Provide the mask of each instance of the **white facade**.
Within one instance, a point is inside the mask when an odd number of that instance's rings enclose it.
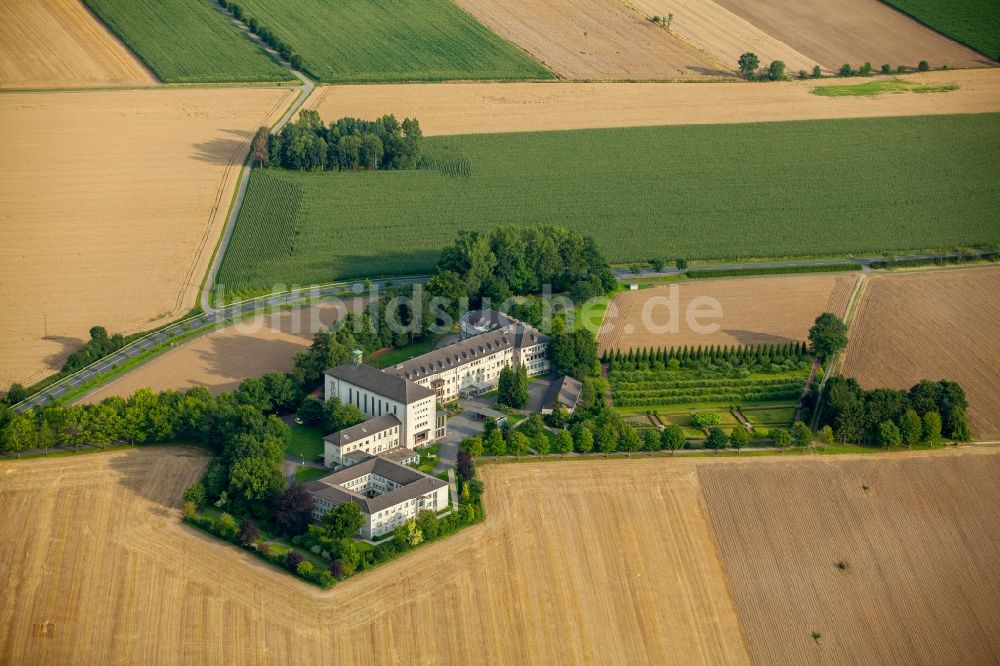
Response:
[[[435,440],[436,406],[435,396],[422,393],[420,397],[408,403],[393,399],[376,389],[371,385],[362,385],[361,381],[352,382],[345,378],[331,375],[333,369],[325,374],[325,401],[337,396],[342,403],[355,405],[368,420],[390,414],[399,419],[401,426],[399,445],[411,448],[427,445]],[[384,374],[377,370],[369,369],[373,372]]]
[[[391,424],[384,428],[376,429],[365,428],[369,424],[379,420],[375,419],[344,430],[324,438],[324,465],[331,468],[346,464],[344,458],[349,454],[359,452],[374,456],[388,451],[400,445],[401,427],[397,420],[395,425]]]

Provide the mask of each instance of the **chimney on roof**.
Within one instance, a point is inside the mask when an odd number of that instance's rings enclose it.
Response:
[[[359,366],[362,364],[363,356],[363,352],[359,349],[355,349],[352,353],[352,364],[355,366]]]

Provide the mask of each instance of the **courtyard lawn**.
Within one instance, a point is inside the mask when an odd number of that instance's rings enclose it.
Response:
[[[324,454],[323,436],[330,433],[324,433],[322,428],[315,426],[299,425],[297,424],[290,429],[289,443],[286,449],[286,453],[314,462]]]
[[[314,468],[306,466],[301,466],[295,470],[295,480],[297,484],[304,484],[322,478],[331,474],[330,470]]]

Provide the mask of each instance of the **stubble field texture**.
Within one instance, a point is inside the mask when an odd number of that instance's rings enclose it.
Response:
[[[889,94],[861,99],[848,97],[829,100],[811,93],[816,87],[829,85],[829,80],[817,80],[699,86],[652,83],[455,83],[374,86],[366,85],[325,86],[315,91],[305,105],[318,111],[325,120],[348,116],[373,119],[387,113],[419,119],[424,136],[668,125],[735,123],[996,112],[1000,110],[1000,68],[913,73],[901,78],[916,85],[959,86],[956,90],[941,94]]]
[[[266,658],[283,663],[472,663],[495,664],[713,662],[747,664],[746,652],[707,520],[701,507],[694,466],[630,461],[503,466],[483,470],[488,521],[323,592],[178,521],[180,494],[201,472],[207,459],[192,450],[161,447],[67,459],[0,462],[0,499],[8,512],[7,528],[0,535],[0,555],[7,564],[0,576],[4,589],[19,581],[12,603],[0,606],[0,661],[7,663],[239,663]],[[415,617],[424,628],[414,632]],[[551,640],[556,627],[562,639]]]
[[[83,0],[162,81],[170,83],[198,83],[279,82],[293,79],[292,75],[268,56],[264,50],[245,36],[214,3],[207,0]]]
[[[107,29],[96,20],[78,0],[6,0],[0,4],[0,88],[72,88],[128,86],[135,87],[156,85],[156,79]]]
[[[324,82],[373,82],[394,81],[542,79],[552,78],[552,74],[522,51],[490,31],[448,0],[384,0],[378,3],[367,0],[339,0],[335,3],[313,0],[241,0],[240,6],[303,57],[308,72]]]
[[[995,60],[1000,60],[1000,12],[995,0],[884,0],[889,4],[946,35],[973,48]]]
[[[439,251],[461,229],[484,230],[503,224],[559,224],[594,237],[612,262],[647,261],[652,258],[724,259],[884,252],[998,242],[1000,229],[995,223],[995,202],[1000,196],[1000,165],[991,156],[1000,151],[1000,114],[616,129],[428,138],[424,144],[434,168],[402,172],[312,173],[255,170],[218,281],[235,292],[266,289],[275,284],[325,283],[340,278],[421,273],[430,270]]]
[[[457,0],[457,4],[490,28],[531,54],[562,78],[576,80],[696,80],[732,78],[736,63],[724,63],[651,22],[640,12],[620,0]]]
[[[887,387],[905,389],[922,379],[958,381],[965,389],[969,401],[968,416],[970,428],[977,439],[1000,440],[1000,379],[996,371],[1000,364],[1000,347],[995,343],[1000,326],[1000,267],[986,267],[874,276],[865,286],[857,315],[852,323],[842,368],[844,375],[856,377],[865,388]]]
[[[762,664],[787,665],[867,663],[948,664],[993,664],[1000,658],[1000,635],[995,628],[1000,606],[1000,578],[993,574],[1000,565],[1000,552],[994,547],[1000,536],[1000,488],[995,481],[1000,471],[1000,452],[983,449],[910,455],[839,457],[805,460],[771,459],[748,464],[700,466],[699,479],[752,662]]]
[[[4,294],[0,328],[0,387],[15,382],[30,384],[58,370],[66,356],[85,340],[92,325],[105,326],[109,332],[129,333],[150,329],[187,312],[193,305],[223,224],[252,132],[259,126],[275,121],[295,93],[287,90],[156,90],[140,91],[0,94],[0,120],[7,131],[5,149],[0,156],[0,173],[5,174],[0,196],[3,241],[0,245],[0,280]]]
[[[831,3],[825,0],[773,0],[766,2],[747,0],[715,0],[718,4],[755,26],[762,31],[810,58],[828,72],[836,72],[846,62],[856,69],[867,61],[877,69],[883,64],[888,64],[895,70],[898,65],[915,70],[920,61],[927,61],[934,67],[978,67],[992,64],[979,53],[940,34],[878,0],[849,0],[839,3]]]
[[[407,555],[324,592],[179,522],[180,494],[203,470],[208,458],[196,450],[175,447],[141,449],[64,459],[0,462],[0,497],[9,519],[0,535],[1,585],[18,590],[0,610],[0,661],[7,663],[240,663],[261,658],[286,663],[570,663],[862,663],[898,659],[907,663],[991,663],[1000,651],[993,625],[1000,587],[990,574],[1000,563],[993,545],[1000,536],[995,510],[1000,459],[995,451],[975,450],[835,459],[647,459],[483,465],[487,522]],[[446,630],[412,631],[413,620]]]
[[[733,346],[797,343],[806,340],[809,329],[818,315],[827,311],[843,317],[860,273],[832,273],[822,274],[700,280],[619,293],[607,310],[598,338],[600,350],[622,350],[716,345]],[[698,309],[706,311],[709,302],[718,302],[723,316],[717,318],[699,317],[697,324],[719,326],[715,332],[707,334],[698,333],[687,324],[685,315],[689,307],[703,303]],[[676,306],[676,332],[663,330],[670,324],[674,302]]]

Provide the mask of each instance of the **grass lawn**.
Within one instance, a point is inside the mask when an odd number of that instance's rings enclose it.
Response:
[[[439,457],[437,455],[440,448],[440,444],[434,444],[430,446],[419,450],[421,457],[420,463],[414,467],[425,474],[430,474],[440,461]],[[428,457],[428,454],[435,456],[432,458]]]
[[[1000,59],[1000,8],[995,0],[885,0],[886,3],[910,15],[936,30],[985,54],[995,61]]]
[[[380,369],[387,368],[410,359],[421,355],[433,350],[442,336],[426,335],[411,343],[402,347],[392,349],[381,355],[370,359],[368,364]]]
[[[310,461],[316,461],[324,452],[323,437],[327,434],[320,427],[303,425],[294,425],[291,429],[288,446],[285,453],[297,456]]]
[[[292,80],[293,76],[244,35],[208,0],[84,0],[86,5],[97,14],[161,81],[172,83],[248,82],[272,82]]]
[[[816,87],[811,91],[815,95],[836,97],[849,96],[875,96],[887,93],[911,92],[918,93],[946,92],[958,89],[958,84],[920,84],[913,82],[893,79],[873,81],[860,84],[830,85]]]
[[[523,51],[498,36],[448,0],[240,0],[239,5],[304,58],[305,70],[323,82],[362,82],[507,79],[549,79],[555,76]]]
[[[306,466],[301,466],[296,469],[295,475],[295,479],[298,484],[304,484],[328,476],[331,472],[325,469],[319,469]]]
[[[255,169],[218,280],[236,292],[257,290],[277,284],[312,284],[343,278],[424,273],[431,270],[441,248],[451,242],[459,228],[482,231],[501,225],[559,224],[594,237],[611,263],[646,261],[658,255],[707,260],[876,253],[1000,242],[1000,225],[996,225],[996,203],[1000,195],[1000,114],[965,115],[634,128],[426,138],[427,152],[468,161],[469,176],[450,176],[435,170],[313,173]]]
[[[795,406],[779,407],[754,407],[741,407],[741,411],[750,423],[755,426],[780,426],[787,427],[791,425],[794,418],[795,410]]]

